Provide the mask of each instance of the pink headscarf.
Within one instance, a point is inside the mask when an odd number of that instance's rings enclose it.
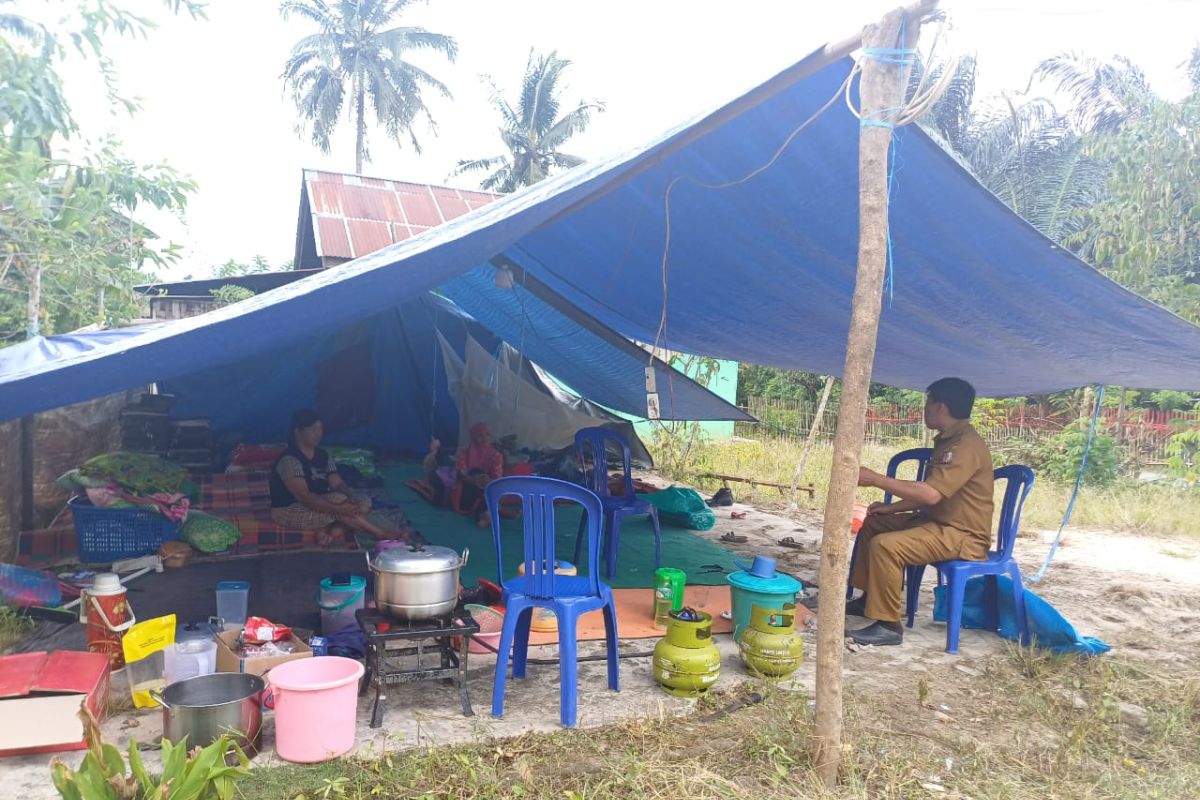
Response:
[[[499,453],[491,444],[481,445],[475,442],[476,436],[481,433],[486,433],[490,436],[490,430],[486,423],[478,422],[469,428],[470,444],[466,450],[465,465],[468,471],[478,469],[486,471],[490,473],[493,469]]]

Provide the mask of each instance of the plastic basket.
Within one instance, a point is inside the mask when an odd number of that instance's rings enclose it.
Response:
[[[108,509],[95,507],[89,502],[78,498],[69,501],[78,542],[78,556],[81,563],[101,563],[155,553],[164,541],[176,540],[180,524],[167,519],[157,512],[139,508]]]
[[[484,654],[488,653],[495,654],[498,648],[504,621],[504,612],[498,608],[476,604],[467,604],[463,607],[472,617],[479,626],[480,631],[471,638],[468,647],[470,653]],[[453,637],[452,644],[456,650],[461,646],[461,637]]]

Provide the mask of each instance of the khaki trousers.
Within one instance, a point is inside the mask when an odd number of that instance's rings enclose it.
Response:
[[[868,516],[858,534],[858,551],[850,579],[851,586],[866,592],[865,616],[882,622],[899,622],[903,610],[901,589],[905,567],[953,559],[980,560],[986,558],[989,543],[969,533],[908,513]]]

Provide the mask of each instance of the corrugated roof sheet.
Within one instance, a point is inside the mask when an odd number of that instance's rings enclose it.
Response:
[[[402,241],[494,201],[499,196],[484,192],[311,170],[304,170],[304,190],[307,196],[316,255],[320,259],[355,259],[376,251],[396,242]]]

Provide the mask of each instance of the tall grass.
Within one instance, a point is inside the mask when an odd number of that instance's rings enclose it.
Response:
[[[4,652],[6,648],[18,642],[33,632],[35,625],[31,619],[17,615],[16,611],[8,607],[0,606],[0,653]]]
[[[402,751],[393,749],[307,767],[259,768],[237,787],[247,800],[410,798],[620,800],[628,798],[733,798],[737,800],[791,800],[795,798],[1089,798],[1111,800],[1195,797],[1200,781],[1200,682],[1174,671],[1160,676],[1119,658],[1084,660],[1015,650],[984,661],[974,682],[958,678],[926,683],[901,669],[887,689],[849,682],[846,699],[843,785],[833,794],[822,788],[813,768],[814,734],[812,707],[806,695],[758,685],[763,701],[715,718],[709,714],[731,697],[706,698],[694,714],[683,718],[639,719],[601,728],[472,741],[450,746]]]
[[[1167,486],[1121,481],[1106,488],[1083,486],[1075,505],[1070,524],[1077,527],[1108,529],[1158,535],[1200,535],[1200,491],[1182,490]],[[695,446],[689,466],[666,477],[695,484],[703,491],[713,491],[722,484],[717,480],[698,477],[705,473],[725,474],[790,485],[803,444],[786,439],[766,438],[703,442]],[[1049,529],[1059,527],[1073,487],[1039,476],[1023,510],[1022,527],[1026,529]],[[814,498],[800,492],[797,499],[801,506],[822,508],[832,465],[832,449],[828,443],[817,442],[810,453],[801,484],[815,487]],[[774,488],[737,483],[731,485],[737,499],[767,508],[786,508],[788,497]],[[868,442],[861,457],[863,465],[882,472],[893,454],[907,448],[923,446],[923,442],[916,440],[884,446]],[[858,489],[858,498],[865,503],[882,499],[879,490]]]

